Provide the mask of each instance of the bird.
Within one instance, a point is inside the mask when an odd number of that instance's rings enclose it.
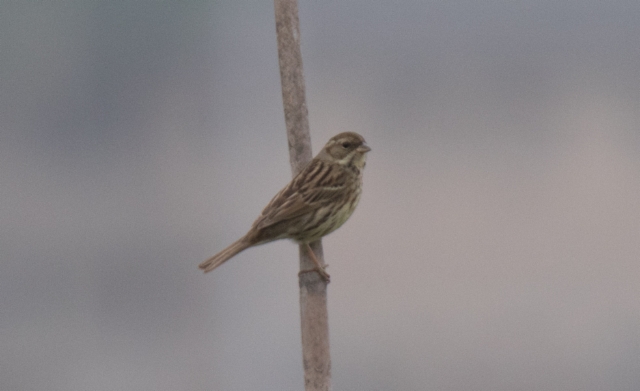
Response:
[[[237,254],[248,248],[281,239],[291,239],[306,248],[315,266],[312,270],[304,270],[299,273],[317,272],[324,281],[329,282],[331,277],[315,256],[309,244],[327,235],[342,226],[353,213],[361,197],[363,171],[366,164],[366,154],[371,150],[362,136],[354,132],[343,132],[331,138],[322,149],[266,206],[245,235],[214,256],[198,265],[206,273],[212,271]]]

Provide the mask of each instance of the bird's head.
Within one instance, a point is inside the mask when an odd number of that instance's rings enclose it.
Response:
[[[331,138],[324,147],[318,156],[321,159],[344,165],[353,165],[360,170],[364,169],[366,158],[366,153],[372,149],[367,146],[363,137],[355,132],[343,132]]]

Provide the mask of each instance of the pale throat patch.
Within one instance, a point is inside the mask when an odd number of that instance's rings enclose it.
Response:
[[[366,161],[366,154],[362,153],[364,154],[360,154],[354,159],[353,163],[358,169],[362,171],[365,165]]]
[[[352,161],[355,166],[359,169],[361,170],[364,168],[366,159],[366,154],[358,154],[357,151],[353,151],[350,153],[344,158],[338,161],[339,164],[346,165]],[[353,154],[356,154],[355,158],[354,158]]]

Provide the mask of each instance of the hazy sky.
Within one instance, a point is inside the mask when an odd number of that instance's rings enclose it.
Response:
[[[300,1],[301,39],[314,152],[333,135],[346,130],[360,132],[371,146],[360,207],[345,226],[324,240],[325,257],[330,266],[329,307],[334,390],[638,390],[640,386],[640,7],[639,1]],[[0,17],[0,378],[1,390],[221,390],[302,390],[296,246],[285,240],[248,250],[212,273],[204,276],[196,265],[244,234],[265,204],[290,178],[277,57],[273,5],[271,1],[57,1],[42,2],[3,1]]]

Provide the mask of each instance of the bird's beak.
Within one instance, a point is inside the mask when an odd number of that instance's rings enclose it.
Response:
[[[371,148],[364,143],[363,144],[358,147],[357,147],[356,151],[361,153],[365,153],[371,151]]]

